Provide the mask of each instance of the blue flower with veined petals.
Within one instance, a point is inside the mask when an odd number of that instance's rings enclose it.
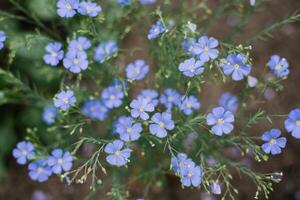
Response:
[[[141,80],[146,76],[149,71],[149,67],[145,62],[144,60],[137,60],[132,63],[128,64],[128,66],[126,68],[126,75],[128,79],[132,81],[135,80]]]
[[[289,65],[288,61],[284,58],[280,58],[280,56],[276,55],[272,55],[267,65],[269,68],[277,77],[282,78],[287,77],[287,76],[289,73]]]
[[[48,43],[45,49],[47,53],[47,54],[44,55],[43,59],[45,63],[50,65],[52,66],[56,66],[64,57],[64,51],[62,49],[62,44],[59,42],[55,42],[51,43]]]
[[[200,166],[194,166],[196,165],[189,167],[185,167],[181,169],[181,178],[180,180],[183,186],[189,187],[192,186],[196,187],[200,186],[202,179],[202,170]]]
[[[67,91],[62,91],[59,93],[55,95],[54,100],[54,105],[55,107],[60,109],[63,110],[63,111],[68,109],[76,103],[76,99],[74,95],[74,92],[70,90],[65,90]]]
[[[247,58],[245,55],[239,54],[232,54],[228,55],[227,59],[222,59],[221,64],[221,66],[225,75],[230,76],[231,76],[233,80],[237,81],[241,80],[245,77],[249,75],[251,70],[251,66],[248,64],[246,64],[247,60]]]
[[[218,41],[213,37],[203,36],[199,38],[199,40],[195,43],[193,45],[191,51],[193,56],[199,56],[199,59],[205,62],[207,62],[210,60],[216,59],[218,57],[219,53],[219,51],[215,48],[217,48],[219,44]]]
[[[204,71],[204,66],[203,68],[204,62],[200,60],[197,60],[197,61],[193,58],[191,58],[184,61],[184,62],[180,64],[178,68],[185,76],[189,77],[193,77],[200,74]]]
[[[100,63],[102,63],[110,57],[115,53],[118,51],[118,47],[116,41],[112,40],[108,41],[107,41],[100,44],[96,47],[94,55],[94,60]]]
[[[58,0],[57,5],[57,12],[60,17],[64,17],[68,18],[73,17],[76,13],[77,8],[78,10],[79,4],[79,0]]]
[[[52,105],[50,106],[48,106],[44,108],[42,116],[43,120],[46,124],[50,125],[54,123],[56,118],[58,114],[57,109]]]
[[[89,63],[87,59],[87,55],[85,52],[81,51],[68,51],[65,58],[64,57],[63,63],[64,67],[70,71],[71,72],[76,74],[87,69]]]
[[[160,103],[164,105],[168,110],[172,109],[173,106],[179,106],[181,102],[181,96],[178,91],[175,90],[170,88],[167,88],[167,89],[163,91],[165,92],[160,96]]]
[[[101,100],[97,100],[96,99],[92,100],[89,100],[85,102],[82,108],[82,113],[86,116],[94,120],[104,121],[106,118],[108,114],[109,110],[104,104]]]
[[[143,90],[142,90],[140,94],[139,94],[137,98],[141,98],[140,97],[144,98],[150,103],[154,105],[155,108],[157,106],[159,102],[158,97],[158,92],[156,90],[152,89],[145,89]]]
[[[278,137],[281,135],[281,131],[278,129],[271,129],[271,130],[264,133],[261,138],[265,142],[262,146],[262,148],[265,153],[274,155],[282,153],[281,152],[281,148],[285,148],[286,144],[287,141],[285,137]]]
[[[70,170],[72,167],[73,158],[70,152],[63,152],[63,150],[61,149],[54,149],[51,154],[52,155],[48,157],[47,162],[49,167],[51,167],[53,173],[57,174],[61,174],[62,172],[66,172]]]
[[[134,123],[133,118],[129,117],[121,117],[123,118],[119,119],[115,125],[116,127],[116,134],[117,132],[120,136],[120,139],[127,142],[131,141],[135,141],[138,140],[142,131],[142,127],[141,123]]]
[[[180,110],[181,110],[187,115],[191,115],[193,112],[193,110],[197,110],[200,109],[201,105],[199,101],[198,102],[197,98],[191,95],[191,96],[182,97],[182,101],[180,105]]]
[[[225,110],[228,110],[232,112],[233,113],[235,113],[237,110],[239,106],[239,101],[238,97],[228,92],[227,92],[223,94],[222,94],[221,98],[219,100],[219,105],[225,108]]]
[[[21,165],[24,165],[28,162],[26,161],[32,160],[35,156],[34,147],[32,143],[30,142],[22,141],[18,143],[16,148],[13,151],[13,156],[17,159],[17,163]]]
[[[227,111],[222,107],[215,107],[217,108],[213,108],[211,113],[208,114],[206,118],[207,125],[208,125],[213,127],[211,129],[213,133],[218,136],[222,136],[224,134],[228,134],[232,131],[234,127],[232,124],[234,121],[234,116],[231,111]]]
[[[109,155],[106,157],[106,161],[110,164],[112,165],[121,166],[126,165],[131,154],[131,149],[127,148],[124,149],[123,146],[124,146],[124,142],[120,140],[116,140],[111,143],[109,143],[105,146],[104,151]]]
[[[153,25],[152,26],[149,31],[148,36],[147,36],[149,40],[152,40],[158,38],[160,35],[161,34],[165,32],[166,32],[166,30],[161,20],[159,20]]]
[[[285,121],[285,129],[294,137],[298,139],[300,139],[300,109],[294,109],[288,114],[288,118]]]
[[[44,182],[48,180],[49,176],[53,175],[52,174],[52,171],[50,167],[47,164],[47,160],[43,159],[40,159],[36,161],[29,164],[28,167],[29,171],[29,175],[31,179],[40,182]]]
[[[117,89],[113,86],[112,86],[105,88],[102,92],[102,99],[105,105],[109,108],[116,108],[120,106],[121,106],[124,95],[123,91],[121,91]]]
[[[78,9],[78,12],[82,15],[86,15],[92,17],[96,17],[102,10],[101,6],[94,2],[88,1],[86,2],[82,1],[84,2],[80,2]]]
[[[131,4],[131,0],[118,0],[117,3],[118,5],[123,6],[130,6]]]
[[[149,114],[146,112],[153,112],[154,110],[154,105],[150,102],[147,101],[147,99],[141,97],[136,99],[135,99],[130,103],[131,111],[131,116],[135,118],[141,117],[140,118],[144,120],[150,119],[149,118]]]
[[[4,43],[6,40],[6,33],[2,31],[0,31],[0,50],[4,47]]]
[[[151,118],[152,123],[149,127],[150,133],[160,138],[163,138],[167,136],[167,130],[169,131],[174,129],[175,127],[174,122],[172,119],[171,113],[167,112],[162,112],[164,113],[155,113]]]
[[[74,52],[83,51],[89,49],[91,47],[91,43],[89,39],[85,37],[81,36],[82,37],[78,37],[78,38],[71,41],[70,42],[68,48],[69,51],[76,51]]]
[[[149,4],[153,4],[157,1],[155,0],[139,0],[141,4],[147,5]]]

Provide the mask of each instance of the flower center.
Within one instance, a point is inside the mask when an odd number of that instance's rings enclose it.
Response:
[[[191,178],[193,175],[190,171],[188,174],[188,178],[189,176]]]
[[[187,108],[191,108],[192,107],[192,103],[190,102],[189,101],[186,105]]]
[[[64,7],[67,8],[65,9],[72,10],[72,6],[69,4],[68,4]]]
[[[63,163],[63,159],[59,158],[57,161],[58,164],[62,164]]]
[[[75,65],[79,64],[79,60],[78,59],[74,59],[73,62]]]
[[[58,53],[56,52],[52,52],[52,57],[57,57]]]
[[[296,123],[297,126],[300,126],[300,120],[297,120]]]
[[[283,66],[282,64],[278,64],[275,66],[275,70],[281,70]]]
[[[205,52],[208,52],[209,50],[210,49],[206,46],[204,49]]]
[[[240,65],[239,64],[234,64],[233,66],[235,70],[236,68],[236,70],[240,68]]]
[[[21,154],[25,156],[26,154],[27,156],[27,151],[25,150],[23,150],[22,149]]]
[[[140,112],[144,112],[144,109],[142,108],[139,109]]]
[[[163,128],[165,128],[165,124],[163,122],[159,122],[160,129],[161,128],[165,129]]]
[[[83,49],[82,45],[79,44],[77,47],[81,52]]]
[[[276,140],[272,138],[271,140],[270,138],[270,144],[273,145],[276,143]]]
[[[110,98],[112,100],[114,100],[116,98],[115,95],[111,95]]]
[[[63,101],[65,104],[69,104],[67,103],[69,102],[67,98],[64,98]]]
[[[169,102],[172,102],[174,98],[172,97],[174,96],[169,96],[168,99]]]
[[[193,72],[195,71],[195,69],[194,65],[191,65],[190,67],[190,71]]]
[[[128,127],[130,128],[127,128],[127,133],[131,133],[132,129],[133,128]]]
[[[217,120],[217,124],[222,125],[224,124],[224,120],[221,118]]]
[[[38,167],[37,170],[38,173],[42,173],[43,172],[43,168],[42,167]]]
[[[121,155],[120,149],[119,151],[118,149],[115,153],[115,154],[117,157]]]

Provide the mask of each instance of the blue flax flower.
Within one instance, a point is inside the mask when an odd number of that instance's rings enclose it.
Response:
[[[198,102],[197,98],[191,95],[191,96],[182,97],[182,101],[180,105],[180,109],[185,113],[183,114],[190,115],[191,115],[193,111],[193,110],[197,110],[200,109],[201,105],[199,101]]]
[[[29,164],[28,167],[29,171],[29,175],[31,179],[40,182],[44,182],[48,180],[49,176],[53,175],[52,174],[52,171],[50,167],[47,165],[47,161],[44,159],[40,159],[36,161]]]
[[[148,35],[148,39],[151,40],[156,39],[158,37],[160,37],[158,36],[166,31],[166,30],[161,20],[158,20],[150,29]]]
[[[61,149],[54,149],[51,154],[52,155],[48,157],[47,162],[49,167],[51,167],[53,173],[57,174],[61,174],[62,172],[66,172],[70,170],[72,167],[73,158],[70,152],[63,152],[63,150]]]
[[[210,186],[210,189],[213,194],[220,195],[221,193],[221,188],[220,184],[216,181],[213,181]]]
[[[213,127],[211,129],[214,134],[218,136],[222,136],[224,134],[228,134],[232,131],[234,127],[232,124],[234,121],[234,116],[231,111],[227,111],[222,107],[215,107],[217,108],[213,108],[211,113],[208,114],[206,120],[208,125]]]
[[[131,4],[131,0],[118,0],[117,3],[118,5],[123,6],[130,6]]]
[[[152,123],[149,127],[150,133],[160,138],[163,138],[167,136],[167,130],[169,131],[174,129],[175,127],[174,122],[172,119],[171,113],[167,112],[162,112],[164,113],[155,113],[151,118]]]
[[[65,90],[67,91],[62,91],[59,93],[55,95],[54,100],[54,106],[62,110],[66,110],[68,109],[76,103],[76,99],[74,95],[74,92],[70,90]]]
[[[277,77],[282,78],[286,77],[289,73],[289,65],[288,61],[284,58],[281,58],[277,55],[272,55],[267,65],[269,68]]]
[[[225,110],[228,110],[232,112],[233,113],[235,113],[237,110],[239,106],[239,102],[238,97],[228,92],[227,92],[223,94],[219,100],[219,105],[225,108]]]
[[[227,59],[223,59],[221,65],[225,75],[230,76],[231,74],[232,79],[236,81],[242,80],[244,77],[249,75],[251,70],[251,66],[248,64],[246,64],[247,60],[247,58],[245,55],[239,54],[231,54],[229,55],[228,55]]]
[[[153,112],[154,110],[154,105],[150,102],[147,101],[147,99],[141,97],[136,99],[135,99],[130,103],[131,111],[131,116],[135,118],[141,117],[140,118],[144,120],[150,119],[149,118],[149,114],[146,112]]]
[[[139,0],[141,4],[147,5],[149,4],[153,4],[157,1],[155,0]]]
[[[110,164],[112,165],[121,166],[126,165],[131,154],[131,150],[128,148],[123,149],[124,143],[124,142],[120,140],[116,140],[111,143],[109,143],[106,145],[104,151],[109,155],[106,157],[106,161]]]
[[[89,49],[91,47],[91,43],[90,40],[85,37],[81,36],[83,37],[78,37],[78,38],[71,41],[70,42],[68,48],[69,51],[76,51],[74,52],[83,51]]]
[[[89,63],[87,59],[87,55],[85,52],[81,51],[77,51],[73,50],[74,51],[68,51],[65,58],[64,57],[63,63],[64,67],[73,73],[79,73],[87,69]]]
[[[95,99],[93,100],[87,100],[84,104],[82,108],[82,113],[86,116],[94,120],[98,120],[103,121],[105,120],[108,114],[109,110],[104,104],[101,100],[97,100]]]
[[[164,92],[160,97],[160,103],[164,105],[168,110],[172,109],[173,106],[179,106],[181,102],[181,96],[178,92],[178,91],[175,90],[170,88],[167,88],[168,89],[164,90]]]
[[[45,63],[51,65],[51,66],[55,66],[63,59],[64,55],[64,51],[62,49],[62,44],[59,42],[55,42],[51,43],[48,43],[46,47],[45,46],[45,51],[48,53],[44,55],[43,59]]]
[[[172,157],[171,162],[171,167],[176,174],[180,175],[180,174],[182,170],[182,169],[187,167],[188,168],[195,165],[193,161],[189,158],[188,158],[186,154],[182,153],[178,153],[176,157],[174,156]]]
[[[194,47],[196,44],[196,40],[193,38],[189,38],[185,39],[182,43],[182,47],[184,51],[190,55],[193,55],[193,51]]]
[[[128,64],[128,66],[126,68],[126,75],[128,79],[133,81],[134,80],[141,80],[146,76],[149,71],[149,67],[145,62],[144,60],[137,60],[132,63]]]
[[[216,39],[212,37],[203,36],[199,38],[199,40],[194,44],[193,45],[192,54],[196,56],[199,56],[199,59],[205,62],[206,62],[212,59],[212,60],[217,58],[219,53],[219,51],[215,48],[217,48],[219,44],[217,40]]]
[[[203,64],[204,66],[204,62],[200,60],[197,61],[193,58],[191,58],[184,61],[184,62],[179,65],[179,67],[178,67],[181,72],[183,72],[184,75],[189,77],[193,77],[200,74],[204,71]]]
[[[68,18],[73,17],[76,13],[77,8],[78,10],[79,4],[79,0],[59,0],[57,3],[57,12],[60,17],[64,17]]]
[[[262,146],[262,148],[265,153],[274,155],[282,153],[281,152],[281,148],[283,148],[286,146],[286,142],[287,142],[285,137],[280,137],[281,133],[282,132],[278,129],[271,129],[271,130],[264,133],[261,138],[265,142]]]
[[[298,139],[300,139],[300,109],[294,109],[288,114],[288,118],[285,121],[285,127],[288,132],[292,134],[292,136]]]
[[[79,6],[78,11],[81,15],[86,15],[92,17],[96,17],[102,10],[101,6],[94,2],[88,1],[86,2],[82,1],[84,2],[80,2]]]
[[[26,164],[28,160],[32,160],[35,156],[34,147],[31,142],[22,141],[18,143],[16,148],[13,151],[13,156],[17,159],[17,163],[21,165],[25,165]]]
[[[52,105],[50,106],[48,106],[44,108],[42,116],[43,120],[46,124],[50,125],[54,123],[56,118],[58,114],[57,109]]]
[[[142,90],[140,94],[139,94],[137,98],[141,98],[140,97],[144,98],[155,107],[157,106],[159,102],[158,97],[158,92],[156,90],[152,89],[145,89],[143,90]]]
[[[130,141],[134,141],[138,140],[142,131],[142,127],[141,123],[134,123],[133,118],[129,117],[123,117],[117,121],[116,128],[116,134],[117,132],[120,136],[120,139],[127,142]]]
[[[102,99],[104,103],[108,108],[112,108],[121,106],[123,97],[124,97],[123,91],[121,91],[117,89],[113,86],[112,86],[105,88],[102,92]]]
[[[0,50],[4,47],[4,43],[6,39],[6,35],[5,32],[1,31],[0,32]]]
[[[193,166],[189,167],[183,167],[181,170],[181,180],[180,180],[183,186],[189,187],[192,186],[196,187],[200,186],[202,179],[202,168],[201,170],[200,166],[195,166],[195,163]]]
[[[111,40],[106,42],[105,42],[98,45],[95,50],[94,56],[94,60],[100,63],[102,63],[107,59],[112,56],[112,55],[118,51],[118,47],[116,41]]]
[[[116,130],[118,129],[116,128],[120,125],[126,124],[126,122],[127,116],[123,115],[119,117],[115,120],[114,121],[112,125],[112,132],[113,134],[117,134]]]

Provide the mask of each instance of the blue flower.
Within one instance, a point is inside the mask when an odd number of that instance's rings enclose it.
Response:
[[[193,111],[194,110],[196,110],[200,109],[201,105],[199,101],[195,97],[191,95],[192,96],[187,96],[182,98],[182,101],[180,105],[180,109],[185,113],[183,114],[190,115],[191,115]]]
[[[195,164],[191,159],[187,157],[187,155],[183,153],[178,153],[176,157],[174,156],[172,157],[171,162],[171,167],[176,174],[180,175],[181,172],[183,168],[188,168],[195,165]]]
[[[277,77],[282,78],[286,77],[289,73],[289,65],[288,61],[284,58],[281,58],[277,55],[272,55],[267,65],[269,68]]]
[[[204,66],[204,62],[200,60],[197,61],[193,58],[191,58],[184,61],[184,62],[179,65],[179,67],[178,67],[181,72],[183,72],[184,75],[189,77],[193,77],[200,74],[204,71],[203,64]]]
[[[193,55],[193,49],[196,44],[196,40],[193,38],[189,38],[185,39],[182,43],[182,47],[184,51],[190,55]]]
[[[147,65],[146,64],[144,60],[137,60],[132,63],[128,64],[128,66],[126,68],[126,75],[128,79],[133,81],[134,80],[141,80],[146,76],[149,71],[149,66]]]
[[[251,70],[251,66],[248,64],[246,64],[247,60],[247,58],[245,55],[239,54],[238,55],[234,54],[229,54],[226,60],[224,58],[222,61],[221,66],[223,70],[225,75],[229,76],[231,75],[233,80],[238,81],[243,79],[244,77],[249,75]]]
[[[59,93],[55,95],[54,100],[54,105],[56,108],[60,108],[62,110],[66,110],[68,109],[75,104],[76,100],[75,95],[74,97],[74,92],[70,90],[65,90],[67,91],[62,91]]]
[[[254,77],[249,75],[247,79],[248,86],[252,88],[256,86],[258,82],[257,78]]]
[[[141,98],[134,99],[130,104],[131,109],[132,108],[131,112],[131,116],[135,118],[141,117],[140,118],[144,120],[150,119],[149,118],[149,114],[146,112],[153,112],[154,110],[154,105],[150,102],[146,101],[148,100],[144,98],[139,97]]]
[[[42,116],[44,122],[49,125],[54,123],[55,121],[56,116],[57,118],[58,113],[56,108],[52,105],[50,106],[48,106],[44,108]]]
[[[53,66],[59,65],[57,64],[63,59],[64,55],[64,51],[62,49],[62,44],[58,42],[54,42],[52,43],[48,43],[45,49],[47,53],[47,54],[44,55],[43,59],[45,63]]]
[[[69,51],[76,51],[74,52],[83,51],[89,49],[91,46],[91,42],[85,37],[80,37],[71,41],[70,42],[68,48]]]
[[[53,173],[57,174],[61,174],[62,172],[66,172],[70,170],[72,168],[72,164],[73,158],[70,152],[63,152],[63,150],[61,149],[54,149],[51,154],[52,155],[48,157],[47,162],[49,167],[51,167]]]
[[[212,60],[218,57],[219,51],[215,48],[217,48],[219,44],[217,40],[216,39],[212,37],[203,36],[199,38],[198,42],[197,42],[193,45],[192,54],[195,55],[199,56],[199,59],[205,62],[206,62],[212,59]]]
[[[196,187],[200,186],[202,179],[202,168],[201,170],[200,166],[194,166],[196,165],[189,167],[183,167],[181,170],[181,180],[180,180],[183,185],[184,186],[188,187],[192,186]]]
[[[81,15],[87,15],[91,17],[96,17],[102,10],[101,8],[97,3],[88,1],[86,2],[80,2],[79,6],[78,11]]]
[[[262,148],[265,153],[274,155],[282,153],[281,152],[281,148],[283,148],[286,146],[286,142],[287,142],[285,137],[278,137],[281,135],[281,131],[278,129],[271,129],[271,130],[264,133],[261,138],[265,142],[262,146]]]
[[[210,186],[211,191],[213,194],[220,195],[221,193],[221,188],[220,184],[216,181],[213,181]]]
[[[224,109],[233,112],[231,113],[235,113],[237,110],[239,106],[239,102],[238,97],[228,92],[227,92],[223,94],[219,100],[219,105],[223,107]]]
[[[149,4],[153,4],[157,1],[155,0],[139,0],[141,4],[147,5]]]
[[[115,126],[116,126],[116,134],[117,132],[120,136],[120,139],[127,142],[130,141],[134,141],[138,140],[142,131],[142,127],[141,123],[134,123],[132,118],[130,117],[121,117],[123,118],[119,119]]]
[[[131,0],[118,0],[117,4],[118,2],[118,5],[123,6],[130,6],[131,4]]]
[[[157,106],[159,102],[158,97],[158,92],[156,90],[150,89],[145,89],[143,90],[142,90],[140,94],[139,94],[137,98],[141,98],[140,97],[144,98],[155,107]]]
[[[164,113],[155,113],[151,118],[152,123],[149,127],[150,133],[160,138],[163,138],[167,136],[167,130],[173,130],[175,127],[174,122],[172,119],[171,113],[167,112],[162,112]]]
[[[116,131],[118,126],[121,125],[126,124],[126,122],[127,116],[123,115],[119,117],[113,122],[112,127],[112,132],[113,134],[117,134],[117,133]]]
[[[126,89],[127,85],[128,85],[126,81],[122,81],[118,79],[114,79],[111,85],[112,86],[119,90],[124,92]]]
[[[164,105],[168,110],[172,109],[173,105],[175,106],[179,106],[181,102],[181,96],[176,90],[169,88],[167,88],[161,96],[160,99],[160,103]]]
[[[294,109],[288,114],[288,118],[285,121],[285,127],[288,132],[292,134],[292,136],[298,139],[300,139],[300,109]]]
[[[52,171],[50,167],[47,165],[47,161],[44,159],[40,159],[36,161],[29,164],[28,168],[29,170],[29,175],[31,179],[40,182],[44,182],[48,180],[49,176],[53,175],[52,174]]]
[[[148,39],[151,40],[156,39],[158,37],[160,37],[158,36],[166,31],[166,30],[161,20],[158,20],[150,29],[148,35]]]
[[[103,121],[105,120],[108,114],[109,110],[103,103],[101,100],[97,100],[95,99],[93,100],[87,100],[84,104],[82,108],[82,113],[86,116],[94,120],[98,120]]]
[[[6,36],[5,32],[1,31],[0,32],[0,50],[4,47],[4,43],[6,40]]]
[[[88,66],[89,62],[88,62],[86,53],[82,51],[78,51],[72,50],[74,51],[68,51],[65,58],[64,57],[63,63],[64,67],[73,73],[79,73],[82,71],[86,70]]]
[[[94,56],[94,60],[100,63],[102,63],[107,59],[112,56],[112,55],[118,51],[118,47],[116,42],[112,40],[105,42],[98,45],[95,50]]]
[[[26,164],[28,160],[32,160],[35,156],[34,147],[31,142],[30,142],[23,141],[18,143],[16,148],[13,151],[13,156],[17,159],[17,163],[21,165],[25,165]]]
[[[57,4],[57,8],[58,8],[57,12],[60,17],[64,17],[68,18],[73,17],[76,13],[77,8],[78,10],[79,4],[79,0],[58,0]]]
[[[234,116],[231,111],[227,111],[222,107],[215,107],[217,108],[213,108],[211,113],[208,114],[206,118],[207,124],[212,127],[211,129],[214,134],[218,136],[222,136],[224,134],[228,134],[232,131],[234,127],[232,124],[234,121]]]
[[[109,108],[119,107],[122,103],[122,100],[124,96],[123,92],[117,89],[113,86],[109,86],[111,87],[105,88],[102,92],[102,99],[106,107],[107,106]]]
[[[126,165],[131,154],[131,150],[128,148],[123,149],[124,143],[124,142],[120,140],[116,140],[111,143],[109,143],[106,145],[104,151],[109,155],[106,157],[106,161],[110,164],[112,165],[121,166]]]

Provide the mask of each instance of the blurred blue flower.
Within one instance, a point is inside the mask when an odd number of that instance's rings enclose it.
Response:
[[[248,86],[252,88],[256,86],[258,82],[257,78],[254,77],[249,75],[247,79]]]
[[[116,129],[117,131],[117,126],[121,125],[126,124],[126,122],[127,116],[123,115],[117,118],[117,119],[113,121],[112,128],[112,132],[113,134],[117,134]]]
[[[4,47],[4,43],[6,40],[6,33],[2,31],[0,31],[0,50]]]
[[[213,194],[220,195],[221,193],[221,188],[220,184],[216,181],[213,181],[210,186],[210,189]]]
[[[184,62],[179,65],[179,67],[178,67],[181,72],[183,72],[184,75],[189,77],[193,77],[200,74],[204,71],[204,66],[203,68],[204,62],[200,60],[197,60],[197,61],[193,58],[191,58],[184,61]]]
[[[26,161],[32,160],[35,156],[34,147],[32,143],[30,142],[22,141],[18,143],[16,148],[13,151],[13,156],[17,159],[17,163],[21,165],[24,165],[28,162]]]
[[[54,106],[62,110],[66,110],[68,109],[76,103],[76,99],[74,95],[74,92],[70,90],[65,90],[67,91],[62,91],[55,95],[54,100]]]
[[[288,61],[284,58],[281,58],[277,55],[272,55],[267,65],[272,72],[278,77],[281,78],[287,77],[287,76],[289,73],[289,65]]]
[[[189,158],[188,158],[186,154],[182,153],[178,153],[176,157],[174,155],[171,159],[171,167],[174,171],[176,174],[180,175],[181,171],[182,171],[182,169],[187,167],[188,168],[195,165],[193,161]]]
[[[105,120],[108,114],[109,110],[104,104],[101,100],[97,100],[95,99],[93,100],[87,100],[84,104],[82,108],[82,113],[86,116],[94,120],[98,120],[103,121]]]
[[[159,20],[153,25],[152,26],[149,31],[148,36],[147,36],[149,40],[152,40],[158,38],[156,37],[160,37],[158,36],[166,31],[166,30],[161,20]]]
[[[118,0],[117,3],[118,5],[123,6],[130,6],[131,4],[131,0]]]
[[[150,102],[146,101],[148,100],[144,98],[139,97],[141,98],[134,99],[130,104],[131,110],[131,116],[135,118],[141,117],[140,118],[144,120],[150,119],[149,118],[149,114],[146,112],[153,112],[154,110],[154,105]]]
[[[190,96],[182,97],[182,101],[180,105],[180,110],[181,110],[187,115],[191,115],[193,111],[193,110],[197,110],[200,109],[201,105],[199,101],[198,102],[197,98],[192,95]]]
[[[128,64],[128,66],[126,68],[126,75],[129,80],[141,80],[146,76],[149,71],[149,67],[145,62],[144,60],[137,60],[132,63]]]
[[[122,100],[124,96],[123,92],[117,89],[113,86],[110,86],[106,88],[102,91],[102,98],[103,102],[108,108],[112,108],[121,106],[122,102]]]
[[[58,0],[57,5],[57,12],[60,17],[64,17],[68,18],[73,17],[76,13],[77,8],[78,10],[79,4],[79,0]]]
[[[51,43],[48,43],[45,49],[47,53],[43,57],[44,62],[49,65],[54,66],[58,65],[59,61],[63,59],[64,55],[64,51],[62,49],[62,44],[59,42],[55,42]]]
[[[285,121],[285,128],[288,132],[292,134],[292,136],[298,139],[300,139],[300,109],[294,109],[288,114],[288,118]]]
[[[225,75],[230,76],[231,74],[232,79],[236,81],[242,80],[244,77],[249,75],[251,70],[251,66],[248,64],[246,64],[247,60],[247,58],[245,55],[239,54],[232,54],[228,55],[227,59],[222,59],[221,66],[223,70]]]
[[[52,155],[48,157],[47,162],[49,167],[51,167],[53,173],[57,174],[61,174],[62,172],[66,172],[70,170],[72,167],[73,158],[70,152],[63,152],[63,150],[61,149],[54,149],[51,154]]]
[[[131,150],[128,148],[123,149],[124,143],[124,142],[120,140],[116,140],[111,143],[109,143],[106,145],[104,151],[109,155],[106,157],[106,161],[110,164],[112,165],[121,166],[126,165],[131,154]]]
[[[222,136],[224,134],[228,134],[232,131],[234,127],[232,124],[234,121],[234,116],[231,111],[227,111],[222,107],[215,107],[217,108],[213,108],[211,113],[208,114],[206,118],[207,124],[208,125],[213,127],[211,129],[214,134],[218,136]]]
[[[283,148],[286,146],[286,142],[287,142],[285,137],[278,137],[281,135],[281,131],[278,129],[271,129],[271,130],[264,133],[261,138],[265,142],[262,146],[262,148],[265,153],[274,155],[282,153],[281,152],[281,148]]]
[[[158,104],[159,103],[158,96],[159,95],[157,91],[153,89],[146,89],[142,90],[140,94],[139,94],[137,98],[140,98],[141,97],[146,99],[149,103],[153,104],[153,105],[155,108]]]
[[[217,48],[219,44],[218,41],[213,37],[203,36],[199,38],[199,40],[195,43],[193,45],[192,54],[196,56],[199,56],[199,59],[205,62],[218,58],[219,52],[216,48]]]
[[[125,90],[126,92],[126,88],[128,84],[126,81],[122,81],[118,79],[114,79],[111,85],[112,86],[119,90],[124,92]]]
[[[92,17],[96,17],[102,10],[101,6],[94,2],[89,1],[83,2],[85,1],[81,2],[80,2],[79,6],[78,11],[81,15],[86,15]]]
[[[129,117],[121,117],[123,118],[119,119],[115,126],[116,126],[116,134],[117,132],[120,136],[120,139],[127,142],[130,141],[134,141],[138,140],[142,131],[142,127],[141,123],[134,123],[133,118]]]
[[[188,167],[183,167],[181,170],[181,180],[180,180],[183,185],[184,186],[188,187],[192,186],[196,187],[200,186],[202,179],[202,169],[198,166],[192,165],[194,166]]]
[[[88,66],[89,62],[88,62],[86,53],[82,51],[68,51],[65,58],[63,59],[63,63],[64,67],[73,73],[79,73],[82,71],[86,70]]]
[[[164,105],[168,110],[172,109],[173,105],[175,106],[179,106],[181,102],[181,96],[178,92],[178,91],[175,90],[170,88],[167,88],[161,96],[160,99],[160,103]]]
[[[89,49],[91,47],[91,43],[89,39],[85,37],[81,36],[82,37],[78,37],[78,38],[71,41],[70,42],[68,48],[69,51],[76,51],[74,52],[83,51]]]
[[[193,38],[189,38],[185,39],[182,43],[182,47],[184,51],[190,55],[193,55],[193,49],[196,44],[196,40]]]
[[[149,126],[150,133],[160,138],[163,138],[167,136],[167,130],[169,131],[174,129],[175,127],[174,122],[172,119],[171,113],[167,112],[162,112],[164,113],[155,113],[151,118],[152,125],[151,123]]]
[[[57,118],[58,113],[56,108],[54,107],[56,106],[50,105],[52,106],[48,106],[44,108],[42,116],[44,122],[49,125],[53,124],[55,121],[56,116]]]
[[[102,63],[111,56],[118,51],[118,47],[116,41],[112,40],[110,40],[105,42],[104,42],[98,45],[95,50],[94,56],[94,60],[98,62]]]
[[[221,97],[219,100],[219,105],[223,107],[224,109],[233,112],[231,113],[235,113],[237,110],[239,106],[239,101],[238,97],[228,92],[225,92]]]
[[[157,1],[155,0],[139,0],[141,4],[147,5],[149,4],[153,4]]]
[[[44,159],[40,159],[36,161],[29,164],[28,167],[29,171],[29,175],[31,179],[40,182],[44,182],[48,180],[49,176],[53,175],[52,174],[52,171],[50,167],[47,165],[47,161]]]

